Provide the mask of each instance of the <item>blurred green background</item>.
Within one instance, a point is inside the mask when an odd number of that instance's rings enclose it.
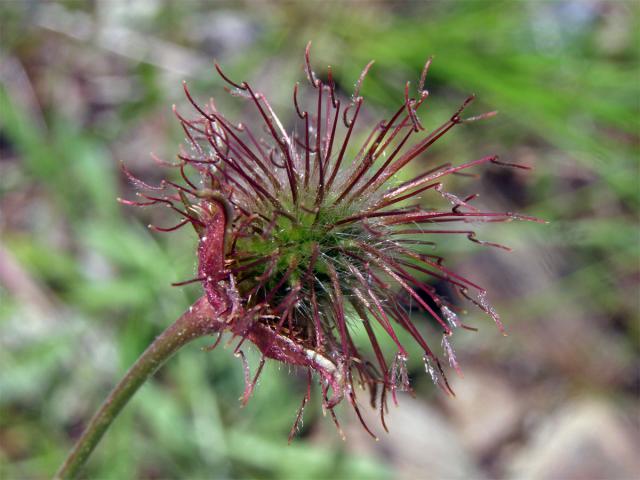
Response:
[[[293,82],[303,80],[302,53],[307,40],[313,40],[313,62],[320,73],[330,62],[342,94],[349,95],[361,69],[370,58],[377,61],[363,88],[370,122],[385,116],[402,101],[405,80],[416,81],[425,58],[435,55],[427,87],[433,95],[421,116],[428,126],[444,120],[471,91],[479,97],[471,113],[499,109],[499,117],[453,130],[415,168],[449,162],[461,163],[491,153],[535,167],[531,173],[487,167],[477,179],[452,179],[448,189],[461,193],[480,192],[482,204],[495,209],[523,211],[550,220],[550,225],[509,224],[477,227],[484,238],[512,245],[514,253],[495,251],[464,241],[447,242],[445,253],[458,270],[487,287],[510,332],[505,339],[481,314],[471,311],[467,320],[481,331],[460,333],[454,341],[465,379],[451,377],[458,398],[447,399],[433,387],[415,350],[409,368],[418,395],[390,408],[390,435],[371,420],[380,442],[369,439],[347,408],[338,408],[348,441],[342,441],[315,398],[305,412],[304,426],[290,447],[286,443],[305,385],[298,373],[270,363],[247,408],[239,405],[244,383],[240,364],[226,348],[203,352],[204,341],[187,347],[139,392],[108,433],[85,469],[87,478],[271,478],[275,479],[492,478],[639,478],[639,434],[639,186],[640,35],[638,2],[585,0],[486,2],[248,2],[136,1],[48,2],[3,0],[0,11],[0,478],[49,478],[105,394],[151,340],[199,295],[198,287],[173,288],[169,284],[193,276],[195,235],[185,230],[168,235],[153,234],[144,227],[151,220],[167,225],[172,220],[163,212],[121,207],[114,198],[133,194],[118,168],[120,160],[150,183],[164,176],[148,152],[170,160],[183,139],[170,105],[188,110],[179,81],[186,79],[199,99],[215,96],[224,110],[242,119],[242,108],[225,94],[211,66],[215,57],[233,78],[251,80],[288,119]]]

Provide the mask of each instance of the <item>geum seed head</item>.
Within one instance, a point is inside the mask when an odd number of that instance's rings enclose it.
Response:
[[[486,212],[471,205],[474,195],[462,199],[444,190],[442,182],[446,177],[488,163],[521,168],[527,167],[500,162],[494,155],[458,165],[442,164],[399,184],[395,175],[455,126],[491,116],[496,112],[463,119],[462,112],[475,97],[471,96],[441,125],[427,134],[417,115],[429,96],[424,86],[431,59],[425,65],[414,98],[407,82],[402,103],[390,119],[375,124],[354,157],[351,153],[363,101],[359,89],[373,62],[367,65],[357,81],[353,95],[347,101],[339,96],[329,68],[326,82],[317,77],[311,67],[307,45],[304,68],[311,87],[312,109],[303,108],[296,83],[293,92],[293,128],[286,129],[264,96],[245,82],[237,83],[228,78],[216,63],[218,73],[228,85],[228,92],[251,103],[262,137],[246,123],[233,123],[218,111],[214,102],[198,105],[185,85],[184,90],[198,116],[190,120],[176,112],[186,135],[188,148],[178,155],[179,162],[171,165],[178,169],[183,183],[165,180],[158,186],[150,186],[124,171],[141,191],[142,202],[122,201],[141,206],[164,204],[184,217],[175,227],[154,229],[167,232],[191,223],[199,236],[197,278],[183,283],[202,282],[208,307],[222,319],[218,331],[231,333],[238,341],[234,351],[244,362],[247,386],[242,402],[247,402],[266,358],[308,369],[308,386],[292,431],[293,436],[309,398],[313,372],[318,376],[322,389],[322,403],[338,424],[332,409],[346,397],[362,421],[356,400],[354,383],[370,391],[372,407],[378,406],[383,427],[387,393],[396,401],[396,390],[411,390],[405,365],[408,355],[396,332],[404,328],[423,350],[426,370],[443,390],[452,394],[439,359],[409,315],[410,305],[418,305],[443,333],[441,348],[452,368],[459,369],[448,338],[457,327],[468,328],[457,317],[454,306],[423,280],[426,276],[445,283],[478,306],[502,328],[499,316],[487,301],[485,289],[445,267],[443,258],[422,249],[440,235],[464,235],[476,243],[507,249],[501,245],[477,239],[467,223],[537,219],[508,212]],[[256,374],[252,379],[241,346],[248,340],[263,354]],[[417,197],[430,190],[452,204],[449,210],[426,209]],[[352,329],[362,326],[368,337],[374,359],[367,359],[353,340]],[[374,331],[374,324],[395,343],[396,355],[387,359]],[[450,227],[451,223],[464,223],[462,228]]]

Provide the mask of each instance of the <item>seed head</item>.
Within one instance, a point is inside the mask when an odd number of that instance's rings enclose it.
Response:
[[[362,421],[353,387],[357,384],[370,392],[372,406],[378,406],[383,427],[387,394],[396,401],[396,390],[411,390],[405,364],[409,356],[396,331],[405,329],[424,353],[425,369],[441,389],[452,394],[440,361],[409,314],[413,305],[425,312],[424,322],[432,322],[442,331],[441,350],[453,369],[459,369],[449,338],[457,327],[468,328],[458,318],[455,307],[425,279],[439,280],[475,304],[502,328],[501,319],[489,303],[484,289],[445,266],[444,259],[433,251],[434,240],[445,235],[463,235],[475,243],[509,249],[499,244],[479,240],[468,223],[536,219],[508,212],[489,212],[473,207],[474,194],[463,199],[444,190],[444,178],[487,163],[526,169],[491,156],[456,165],[449,163],[433,167],[401,183],[396,175],[453,127],[492,116],[495,112],[464,119],[462,113],[474,97],[470,96],[443,124],[427,133],[417,114],[430,95],[424,87],[431,59],[427,60],[414,95],[408,81],[400,105],[390,118],[374,124],[362,145],[353,150],[363,104],[360,88],[373,62],[364,67],[350,100],[339,96],[329,67],[326,81],[319,78],[311,67],[308,44],[303,63],[311,95],[310,108],[303,107],[297,83],[293,90],[294,114],[285,127],[264,96],[245,82],[236,83],[215,66],[229,93],[249,103],[255,115],[250,124],[232,122],[218,111],[213,100],[206,104],[197,103],[185,85],[184,90],[197,115],[191,120],[176,112],[184,130],[188,148],[180,151],[176,165],[183,183],[166,180],[152,187],[125,172],[141,190],[142,202],[122,201],[141,206],[165,204],[183,217],[175,227],[154,229],[167,232],[191,224],[199,235],[197,278],[183,283],[201,282],[208,302],[223,318],[222,329],[238,339],[235,351],[244,363],[247,385],[243,399],[246,403],[267,358],[307,369],[308,387],[292,431],[293,436],[309,398],[313,373],[322,385],[322,403],[338,424],[332,409],[346,397]],[[249,340],[263,355],[255,377],[251,378],[241,346]],[[425,207],[420,197],[430,193],[447,201],[448,209]],[[396,355],[386,359],[376,335],[388,335],[395,346]],[[371,345],[366,352],[353,340],[354,329],[364,329]]]

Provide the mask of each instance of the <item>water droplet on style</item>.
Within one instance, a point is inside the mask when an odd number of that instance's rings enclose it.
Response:
[[[450,309],[446,306],[442,306],[441,311],[445,318],[452,328],[455,328],[460,327],[461,324],[459,319],[457,315]]]
[[[430,376],[432,380],[435,385],[438,385],[440,381],[440,376],[439,374],[433,365],[431,359],[426,353],[423,357],[424,364],[425,366],[425,370]]]

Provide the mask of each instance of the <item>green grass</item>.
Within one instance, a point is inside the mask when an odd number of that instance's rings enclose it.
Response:
[[[428,125],[442,121],[472,91],[479,99],[470,114],[496,109],[501,113],[497,119],[457,129],[423,162],[466,161],[497,150],[507,162],[522,157],[536,169],[505,192],[481,179],[488,205],[505,205],[550,220],[548,227],[515,223],[483,231],[481,237],[515,245],[522,258],[563,259],[558,274],[546,287],[514,298],[495,293],[497,308],[514,328],[557,316],[570,307],[583,316],[583,328],[616,328],[615,355],[631,355],[638,347],[637,312],[630,298],[637,292],[638,230],[639,33],[637,4],[620,2],[628,18],[619,26],[628,36],[616,45],[604,18],[560,30],[550,46],[535,22],[570,22],[543,10],[560,4],[532,2],[442,2],[398,8],[354,3],[349,11],[332,2],[327,7],[290,3],[269,8],[248,4],[231,8],[257,28],[244,49],[222,57],[231,78],[254,79],[280,110],[289,104],[294,80],[300,80],[303,47],[310,38],[318,67],[331,61],[339,84],[348,92],[368,59],[377,62],[362,88],[371,110],[387,113],[401,101],[405,79],[416,80],[426,56],[435,55],[427,86],[434,94],[422,116]],[[182,136],[169,108],[175,101],[185,110],[178,77],[156,62],[142,62],[111,52],[96,40],[83,42],[38,26],[38,17],[52,12],[44,2],[29,11],[18,2],[1,6],[3,68],[14,73],[23,68],[31,84],[7,75],[0,86],[0,130],[3,148],[0,163],[0,246],[8,251],[46,300],[40,303],[20,295],[20,288],[0,282],[0,475],[4,478],[42,478],[53,473],[78,430],[122,373],[153,338],[199,295],[197,286],[175,289],[168,284],[193,277],[195,238],[185,230],[170,236],[153,234],[144,227],[151,220],[170,225],[170,215],[121,207],[114,198],[132,194],[117,167],[122,160],[151,181],[161,176],[147,155],[150,150],[172,157]],[[89,462],[88,478],[387,478],[393,473],[383,458],[349,452],[316,402],[307,408],[302,437],[286,447],[286,439],[303,393],[299,378],[270,364],[248,407],[241,408],[238,399],[243,389],[241,367],[228,348],[206,353],[193,346],[178,355],[132,402]],[[174,2],[126,25],[209,59],[213,54],[189,36],[200,15],[215,11]],[[230,106],[208,63],[190,75],[190,86],[200,99],[214,95]],[[455,238],[445,246],[458,263],[471,262],[481,248]],[[117,92],[119,78],[128,85],[119,99],[101,106],[95,77],[101,75],[114,84],[102,92]],[[485,329],[480,339],[490,352],[499,341],[518,349],[519,336],[502,339]],[[595,377],[587,388],[624,390],[625,385],[604,385]],[[432,390],[428,378],[417,377],[418,391]],[[461,179],[455,185],[473,191],[474,180]],[[526,196],[523,206],[514,205],[517,192]],[[87,3],[82,9],[96,15],[96,8]],[[73,2],[59,2],[65,8],[79,7]]]

